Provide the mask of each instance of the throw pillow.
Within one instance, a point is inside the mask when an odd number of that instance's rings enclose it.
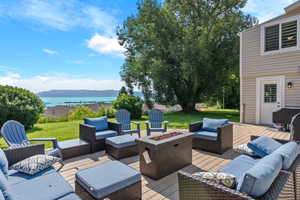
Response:
[[[203,128],[202,128],[203,130],[216,132],[218,128],[219,127],[223,126],[229,123],[229,120],[227,119],[214,119],[204,118],[203,121]]]
[[[253,151],[253,150],[250,149],[247,145],[248,144],[244,144],[237,146],[233,148],[233,151],[238,152],[236,153],[247,155],[252,157],[257,156]]]
[[[214,183],[224,185],[224,186],[232,189],[236,187],[236,177],[234,175],[226,173],[216,172],[197,172],[199,173],[195,173],[191,176],[199,177],[203,179],[209,180],[210,181]]]
[[[282,146],[282,144],[271,138],[266,136],[262,136],[258,138],[250,142],[249,142],[247,146],[256,154],[261,157],[263,157],[269,155],[275,151],[277,149]]]
[[[4,152],[1,148],[0,151],[0,168],[5,176],[6,175],[8,174],[8,161]]]
[[[52,166],[55,163],[60,161],[61,159],[56,157],[45,155],[37,155],[30,157],[19,162],[10,167],[13,169],[26,174],[33,175],[47,168]]]

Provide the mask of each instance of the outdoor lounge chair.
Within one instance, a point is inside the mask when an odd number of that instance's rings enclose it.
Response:
[[[54,148],[46,152],[46,154],[57,157],[62,157],[61,152],[58,147],[57,139],[55,138],[41,138],[29,139],[26,135],[25,129],[23,125],[17,121],[11,120],[4,123],[1,129],[1,134],[4,139],[8,145],[12,148],[19,148],[19,147],[31,145],[31,142],[52,142],[53,147]]]
[[[0,184],[2,187],[0,191],[0,199],[23,200],[78,200],[82,199],[78,197],[71,186],[57,171],[54,167],[50,167],[39,172],[33,175],[29,175],[24,173],[19,172],[16,170],[10,169],[11,165],[30,157],[36,155],[45,153],[44,144],[31,144],[33,145],[21,146],[17,148],[0,149]],[[9,197],[5,198],[3,197],[4,195]]]
[[[105,150],[105,139],[111,137],[117,136],[121,134],[121,124],[107,121],[107,117],[102,117],[100,118],[86,118],[84,119],[84,123],[80,124],[80,139],[90,143],[91,147],[91,153],[97,152],[98,151]]]
[[[193,139],[193,148],[198,149],[200,149],[219,154],[223,154],[226,151],[232,148],[233,144],[233,125],[229,123],[227,123],[216,128],[216,130],[207,130],[203,129],[203,122],[194,122],[196,123],[191,123],[189,126],[189,131],[195,133],[195,137]],[[213,119],[209,119],[207,120],[211,120]]]
[[[163,120],[163,112],[161,110],[155,109],[153,109],[148,113],[149,117],[149,121],[146,121],[147,135],[147,136],[151,135],[151,132],[166,132],[167,130],[167,126],[168,122]]]
[[[129,112],[125,109],[120,109],[122,110],[118,110],[116,114],[116,118],[117,122],[121,124],[121,134],[130,134],[137,133],[140,138],[140,124],[139,122],[135,122],[131,121],[131,119],[130,112]],[[131,124],[135,124],[136,125],[136,129],[132,129]]]
[[[203,199],[219,200],[223,199],[240,200],[252,200],[256,199],[263,200],[267,200],[284,199],[295,200],[299,199],[299,195],[296,183],[299,178],[296,172],[299,170],[300,165],[300,157],[298,153],[296,157],[289,168],[285,170],[280,170],[278,175],[274,177],[274,180],[271,185],[263,195],[258,197],[254,197],[249,195],[244,192],[243,193],[235,189],[231,189],[220,184],[215,183],[206,179],[199,177],[193,175],[184,171],[178,171],[179,199],[185,199],[194,200]],[[259,174],[265,169],[261,168],[258,170],[253,170],[257,165],[258,161],[254,158],[252,159],[248,156],[243,155],[236,158],[223,167],[220,171],[224,173],[224,169],[233,171],[237,172],[250,169],[252,174],[257,173],[259,178]],[[263,185],[260,187],[264,187],[264,180],[268,182],[270,176],[266,176],[266,180],[262,175],[260,180],[256,182],[254,177],[252,177],[252,184],[258,184]],[[274,139],[281,144],[285,144],[290,141]],[[257,136],[251,136],[251,141],[259,137]],[[267,165],[266,171],[273,170],[273,167],[269,168]],[[240,179],[236,177],[238,181],[244,181],[244,179]],[[283,159],[278,159],[281,161]],[[240,173],[242,175],[245,173]],[[275,168],[279,165],[276,165]],[[250,186],[247,187],[251,187],[254,185]],[[247,186],[247,185],[241,187]]]

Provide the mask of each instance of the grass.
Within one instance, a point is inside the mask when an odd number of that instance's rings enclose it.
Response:
[[[185,113],[181,112],[171,113],[165,114],[165,118],[169,123],[168,127],[171,129],[187,129],[189,123],[199,121],[206,117],[209,118],[221,119],[224,118],[228,119],[233,122],[239,122],[239,110],[230,110],[216,109],[214,110],[207,110],[199,112]],[[31,130],[27,131],[28,138],[41,138],[54,137],[61,141],[78,138],[79,136],[79,124],[83,121],[79,120],[76,120],[78,121],[61,122],[38,124],[34,125],[36,126]],[[145,130],[145,121],[147,120],[147,116],[143,116],[143,120],[138,120],[141,122],[142,130]],[[2,137],[0,140],[0,147],[3,148],[8,147]],[[46,147],[49,148],[51,147],[51,144],[46,143]],[[115,119],[110,119],[113,121]]]

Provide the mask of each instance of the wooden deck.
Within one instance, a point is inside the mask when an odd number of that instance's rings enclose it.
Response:
[[[142,177],[142,185],[143,199],[178,199],[177,173],[174,173],[157,181],[155,181],[147,177]],[[88,155],[75,158],[65,161],[65,166],[59,171],[62,175],[74,188],[75,173],[80,170],[104,163],[105,163],[110,161],[114,159],[106,155],[104,151]],[[222,167],[236,156],[238,155],[232,151],[229,151],[222,155],[222,156],[202,151],[193,150],[193,164],[182,169],[189,172],[195,172],[199,170],[199,169],[215,171]],[[274,129],[266,127],[242,124],[236,123],[234,126],[234,146],[245,143],[250,140],[250,135],[263,135],[277,138],[282,139],[288,139],[289,137],[288,133],[280,132]],[[138,170],[139,170],[139,156],[135,156],[119,160],[122,162]]]

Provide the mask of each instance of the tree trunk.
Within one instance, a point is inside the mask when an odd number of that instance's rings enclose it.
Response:
[[[192,102],[193,103],[189,103],[181,104],[181,106],[184,112],[188,113],[196,110],[195,107],[196,103]]]

